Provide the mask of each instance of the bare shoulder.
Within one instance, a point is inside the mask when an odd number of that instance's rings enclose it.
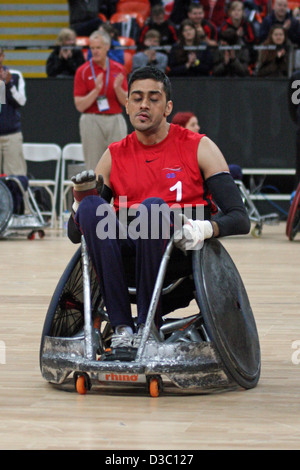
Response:
[[[109,149],[107,149],[102,156],[99,161],[96,167],[95,171],[96,175],[102,174],[100,175],[102,175],[104,179],[104,183],[109,187],[110,176],[111,168],[111,154]]]
[[[215,174],[220,172],[229,171],[228,165],[221,151],[217,145],[210,139],[204,135],[200,141],[197,154],[199,168],[203,172],[205,179],[206,179]]]

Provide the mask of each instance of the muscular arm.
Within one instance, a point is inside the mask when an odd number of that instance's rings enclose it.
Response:
[[[198,149],[198,161],[199,167],[204,176],[208,188],[215,202],[222,212],[217,221],[212,221],[215,237],[220,236],[224,236],[249,233],[250,227],[250,221],[239,191],[231,175],[225,159],[218,147],[207,137],[203,137],[200,142]]]
[[[99,161],[97,165],[95,170],[96,176],[97,179],[98,175],[102,175],[104,180],[104,184],[108,187],[110,188],[110,182],[111,162],[111,154],[109,149],[107,149],[102,156]]]
[[[225,171],[230,172],[226,161],[223,155],[220,150],[214,142],[208,138],[209,137],[204,136],[199,143],[197,155],[198,163],[200,169],[204,176],[205,180],[217,173],[223,172]]]

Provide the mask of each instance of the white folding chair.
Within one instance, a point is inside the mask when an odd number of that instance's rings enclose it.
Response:
[[[62,151],[59,145],[51,143],[23,143],[23,151],[25,160],[29,162],[44,163],[52,161],[55,162],[54,178],[47,178],[29,179],[29,187],[44,187],[50,197],[51,203],[51,211],[41,211],[42,216],[50,216],[50,227],[56,226],[56,206],[58,190],[61,155]]]
[[[84,157],[83,153],[82,144],[78,143],[71,143],[64,146],[62,150],[61,180],[60,197],[60,229],[63,225],[63,215],[65,210],[67,210],[67,195],[69,191],[73,186],[73,185],[67,174],[67,162],[71,162],[84,163]]]

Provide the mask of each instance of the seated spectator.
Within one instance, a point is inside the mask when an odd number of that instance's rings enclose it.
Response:
[[[267,13],[269,0],[244,0],[244,3],[246,15],[247,18],[249,14],[254,11],[260,14],[262,16],[260,17],[265,17]]]
[[[151,11],[151,17],[147,21],[142,29],[139,43],[143,44],[146,32],[150,30],[157,30],[160,34],[161,39],[160,42],[162,46],[167,45],[173,45],[177,40],[177,34],[174,26],[169,20],[165,20],[165,11],[163,6],[157,5]]]
[[[188,112],[180,112],[176,113],[172,119],[172,124],[176,124],[189,130],[193,132],[197,133],[200,131],[200,127],[198,121],[198,119],[194,113],[192,112],[186,111]]]
[[[69,19],[70,27],[76,32],[77,36],[89,36],[96,30],[97,30],[102,23],[102,21],[99,17],[99,7],[98,0],[68,0],[69,12]]]
[[[225,31],[220,32],[220,46],[224,46],[224,48],[219,48],[214,51],[214,63],[212,73],[214,76],[225,77],[244,77],[249,75],[249,65],[250,61],[248,48],[244,47],[243,46],[240,38],[234,30],[229,29]],[[235,46],[240,45],[241,49],[226,49],[227,46]]]
[[[210,21],[218,28],[223,24],[226,16],[225,11],[225,0],[201,0],[201,4],[203,5],[205,14],[205,18]]]
[[[181,24],[183,20],[187,19],[189,4],[190,3],[185,0],[174,0],[174,3],[173,8],[171,14],[169,18],[172,23],[176,26],[176,29],[179,29]]]
[[[138,42],[140,37],[141,29],[136,18],[128,16],[128,19],[125,21],[119,21],[117,22],[115,21],[112,23],[119,36],[135,39],[134,40],[137,44]]]
[[[118,39],[118,32],[113,26],[108,23],[104,24],[104,23],[100,26],[99,31],[101,32],[105,31],[107,33],[111,36],[111,47],[108,52],[108,54],[107,54],[110,59],[115,61],[124,65],[124,51],[121,49],[116,49],[116,47],[120,46],[120,43]],[[88,59],[89,61],[92,56],[90,49],[89,49],[87,57],[87,61]]]
[[[292,14],[295,19],[299,22],[300,20],[300,6],[298,7],[297,7],[292,10]]]
[[[226,31],[232,29],[237,34],[244,44],[254,44],[256,40],[254,30],[251,23],[245,19],[245,10],[243,2],[239,0],[234,0],[229,6],[228,12],[228,16],[221,28],[221,31]]]
[[[116,11],[118,0],[98,0],[98,12],[105,15],[108,21],[110,18]]]
[[[300,22],[295,18],[294,18],[292,13],[289,9],[287,0],[275,0],[274,8],[270,15],[267,15],[264,19],[261,25],[260,32],[260,42],[266,41],[271,28],[274,24],[283,26],[287,34],[288,39],[294,44],[300,46]]]
[[[157,51],[155,48],[160,47],[160,35],[158,31],[154,30],[148,30],[144,38],[144,42],[142,46],[140,51],[133,56],[132,71],[136,70],[138,68],[143,67],[149,65],[153,66],[157,68],[163,72],[165,72],[168,64],[168,59],[167,55]]]
[[[270,50],[260,50],[259,57],[257,67],[257,76],[262,77],[288,77],[288,66],[289,62],[288,55],[288,50],[291,44],[287,38],[286,31],[283,26],[279,25],[274,25],[270,31],[267,39],[264,43],[265,46],[276,46],[276,49]]]
[[[169,75],[176,76],[205,76],[209,75],[212,65],[212,57],[211,53],[204,42],[201,42],[198,37],[196,27],[191,21],[187,19],[182,22],[180,30],[178,43],[173,46],[169,55]],[[204,46],[203,50],[197,49],[193,50],[192,46]],[[190,46],[191,50],[186,49]]]
[[[197,29],[198,37],[202,39],[207,45],[212,46],[216,46],[218,43],[218,34],[216,26],[210,21],[205,18],[204,10],[203,5],[199,4],[191,4],[188,11],[188,18],[193,22]]]
[[[57,45],[48,57],[46,64],[46,72],[48,77],[64,78],[65,77],[73,77],[78,67],[85,62],[84,56],[81,49],[75,47],[76,41],[76,33],[72,30],[68,28],[63,28],[60,32],[57,39]]]

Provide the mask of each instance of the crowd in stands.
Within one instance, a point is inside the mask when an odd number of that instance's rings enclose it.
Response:
[[[137,14],[124,21],[118,11],[118,4],[127,3],[122,0],[90,0],[86,3],[79,0],[68,0],[70,12],[70,29],[64,29],[59,36],[57,45],[47,62],[47,76],[67,76],[74,75],[77,67],[90,58],[88,47],[78,52],[74,46],[80,38],[89,36],[95,29],[103,28],[111,35],[112,41],[109,57],[125,65],[128,73],[142,66],[149,64],[156,66],[171,76],[201,76],[234,77],[256,76],[261,77],[288,77],[294,66],[295,49],[300,48],[300,3],[293,2],[293,9],[289,0],[274,0],[271,11],[268,0],[195,0],[190,2],[186,0],[149,0],[149,14],[147,18]]]

